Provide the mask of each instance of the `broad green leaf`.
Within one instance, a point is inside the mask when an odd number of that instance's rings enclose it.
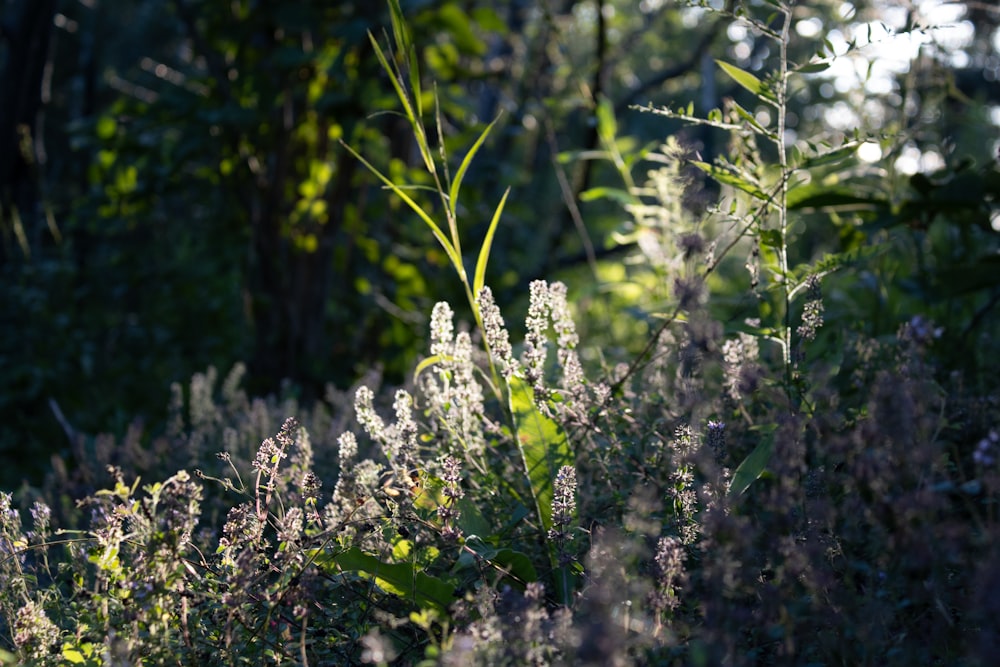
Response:
[[[495,211],[480,249],[474,273],[473,295],[477,297],[485,282],[485,274],[492,243],[505,203],[510,192],[509,186],[505,191]]]
[[[691,163],[706,173],[721,184],[732,186],[754,197],[763,201],[769,201],[770,197],[765,193],[755,184],[730,171],[708,163],[700,161],[692,160]]]
[[[737,468],[730,483],[729,490],[730,496],[742,495],[757,478],[765,471],[773,452],[773,438],[772,434],[768,434]]]
[[[475,537],[471,537],[466,540],[465,546],[480,558],[489,562],[500,570],[507,572],[511,575],[510,580],[522,590],[525,584],[537,581],[538,577],[536,569],[530,558],[522,552],[507,548],[500,548]],[[459,559],[458,565],[468,567],[474,565],[473,555],[465,551]]]
[[[499,116],[487,126],[467,153],[461,163],[449,190],[449,206],[453,219],[456,215],[457,203],[461,185],[466,172],[474,157],[499,118]]]
[[[420,608],[431,608],[443,613],[454,600],[454,585],[425,573],[417,566],[407,563],[384,563],[375,557],[365,553],[356,547],[352,547],[337,554],[315,549],[310,554],[316,564],[324,568],[335,568],[339,571],[356,572],[364,576],[373,578],[378,586],[387,592],[412,601]]]
[[[62,657],[68,662],[74,664],[82,664],[86,662],[86,659],[82,653],[74,648],[69,648],[68,646],[63,648]]]
[[[463,534],[467,536],[475,535],[482,536],[491,534],[493,528],[489,521],[485,518],[475,503],[466,496],[457,500],[456,505],[459,511],[459,515],[457,523]]]
[[[520,377],[513,376],[509,383],[511,412],[513,416],[517,439],[542,530],[548,531],[552,526],[552,516],[553,484],[555,476],[560,467],[574,464],[566,433],[558,423],[540,412],[535,404],[534,389]]]
[[[716,62],[723,71],[738,84],[756,96],[760,99],[773,103],[773,97],[758,78],[752,74],[738,67],[717,59]]]

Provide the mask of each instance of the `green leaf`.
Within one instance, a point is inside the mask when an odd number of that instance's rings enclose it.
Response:
[[[749,194],[754,197],[763,201],[769,201],[770,197],[765,193],[755,184],[730,171],[708,163],[700,161],[692,160],[691,163],[706,173],[721,184],[729,185]]]
[[[730,496],[742,495],[757,478],[765,471],[773,452],[773,437],[769,433],[737,468],[730,483],[729,490]]]
[[[573,458],[565,432],[559,424],[539,411],[535,404],[534,389],[521,378],[514,376],[509,381],[511,411],[514,421],[517,439],[541,526],[547,532],[552,526],[553,478],[560,467],[573,464]]]
[[[414,371],[413,376],[414,383],[416,384],[421,373],[428,368],[445,361],[446,359],[440,355],[433,355],[424,359],[418,363]]]
[[[739,116],[745,120],[754,130],[761,134],[770,136],[770,132],[757,121],[755,117],[751,114],[743,107],[734,101],[733,100],[732,106]]]
[[[417,108],[417,118],[422,118],[421,95],[421,86],[418,63],[415,57],[415,48],[411,39],[399,0],[389,0],[392,30],[398,51],[403,58],[409,73],[411,88]]]
[[[774,101],[772,96],[761,81],[754,75],[724,61],[716,59],[716,62],[723,71],[738,84],[762,100],[770,102]]]
[[[475,503],[467,497],[463,497],[456,501],[456,506],[459,511],[459,515],[457,523],[463,534],[467,536],[479,536],[490,535],[492,532],[492,526],[489,521],[485,518]]]
[[[596,116],[598,132],[599,136],[607,143],[614,142],[618,132],[617,122],[614,113],[614,108],[610,100],[605,97],[601,97],[596,108]]]
[[[457,171],[449,190],[449,206],[453,219],[456,215],[456,207],[462,181],[469,166],[475,155],[498,120],[499,116],[485,128],[476,141],[466,154]]]
[[[86,662],[84,655],[79,651],[73,648],[65,647],[62,652],[62,657],[68,662],[75,664],[82,664]]]
[[[375,557],[365,553],[356,547],[352,547],[344,551],[336,554],[321,550],[313,550],[310,554],[316,564],[321,567],[338,571],[356,572],[364,576],[373,578],[378,586],[387,592],[412,601],[419,608],[430,608],[444,613],[454,600],[454,585],[439,578],[428,575],[416,566],[408,563],[384,563]]]
[[[774,248],[780,248],[782,245],[782,241],[780,231],[773,229],[768,229],[760,231],[760,241],[762,245]]]
[[[805,63],[795,68],[794,71],[800,73],[817,73],[826,71],[832,64],[828,61],[821,61],[819,62]]]
[[[603,186],[593,187],[580,193],[579,197],[581,201],[588,202],[603,198],[609,199],[623,205],[632,205],[637,203],[637,198],[627,190],[620,188],[615,188]]]
[[[802,166],[806,168],[810,168],[838,163],[855,156],[857,152],[860,142],[854,141],[849,141],[843,145],[829,151],[805,159]]]
[[[510,192],[509,186],[505,191],[495,211],[480,249],[475,268],[473,290],[473,296],[477,297],[485,282],[485,274],[492,243],[505,203]]]
[[[471,537],[465,541],[465,546],[473,552],[480,558],[486,560],[499,569],[510,574],[510,580],[519,588],[523,590],[525,584],[537,581],[538,577],[536,569],[530,558],[522,552],[507,548],[498,548],[480,539]],[[466,566],[474,565],[470,554],[466,553],[459,560],[459,564]]]
[[[419,86],[419,75],[416,76],[416,81],[411,81],[411,86],[416,86],[413,90],[413,101],[411,101],[410,96],[404,88],[400,72],[391,64],[373,34],[369,32],[369,38],[381,66],[389,77],[409,122],[426,168],[432,174],[436,172],[434,161],[426,138],[426,134],[422,122],[422,97]],[[411,80],[416,70],[415,66],[410,68]],[[412,64],[412,54],[407,56],[407,61]],[[417,104],[417,108],[415,110],[413,104]],[[397,35],[397,40],[401,38]]]

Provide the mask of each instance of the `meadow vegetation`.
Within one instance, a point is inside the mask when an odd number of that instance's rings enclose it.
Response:
[[[439,111],[429,106],[405,19],[392,1],[392,33],[371,37],[426,170],[426,202],[360,150],[354,154],[428,229],[461,283],[464,303],[437,302],[430,313],[429,348],[405,383],[389,385],[374,368],[347,392],[330,387],[322,401],[301,403],[293,392],[259,399],[244,389],[242,363],[222,375],[213,367],[172,388],[168,423],[160,432],[78,437],[70,457],[56,457],[44,484],[0,496],[0,663],[48,665],[187,664],[640,665],[987,665],[999,651],[1000,405],[996,377],[997,278],[980,275],[997,261],[998,162],[947,168],[893,192],[887,169],[857,159],[859,146],[872,141],[889,153],[902,137],[836,133],[786,143],[785,111],[805,79],[829,67],[834,54],[822,51],[803,63],[788,59],[792,8],[770,0],[726,17],[770,39],[777,66],[761,77],[721,60],[716,65],[750,97],[700,115],[691,107],[649,109],[653,114],[726,132],[726,154],[706,162],[672,136],[632,157],[623,155],[611,107],[600,113],[601,152],[622,185],[596,193],[622,205],[626,274],[599,300],[555,279],[530,282],[524,322],[507,316],[486,279],[493,238],[503,234],[504,193],[478,240],[467,233],[460,188],[494,126],[487,126],[457,161],[444,150]],[[615,320],[643,322],[640,342],[611,346]],[[890,335],[871,336],[858,323],[887,312],[896,320]],[[604,325],[610,331],[601,350],[588,345],[587,334]],[[698,191],[697,174],[707,175],[718,188]],[[617,309],[623,289],[640,291]]]

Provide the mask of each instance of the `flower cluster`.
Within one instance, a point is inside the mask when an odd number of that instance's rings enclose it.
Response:
[[[752,393],[756,387],[759,373],[759,369],[756,362],[759,356],[759,345],[756,337],[740,331],[738,338],[729,340],[725,342],[722,349],[726,391],[732,400],[738,402],[745,396]]]
[[[803,308],[802,321],[796,331],[799,337],[808,341],[814,340],[817,332],[824,322],[823,314],[824,308],[819,278],[814,275],[808,279],[808,298]]]
[[[677,589],[683,577],[684,571],[684,548],[681,540],[672,536],[665,536],[658,540],[655,558],[656,586],[651,596],[652,606],[659,611],[671,611],[677,607],[679,603]]]
[[[556,543],[559,550],[560,565],[567,565],[570,559],[567,548],[572,536],[570,529],[576,517],[577,508],[576,504],[577,478],[576,469],[572,466],[562,466],[558,471],[555,479],[551,512],[552,525],[547,534],[548,539]]]
[[[518,365],[514,357],[505,323],[490,288],[484,286],[476,296],[476,300],[482,322],[483,333],[492,356],[501,374],[508,378],[518,372]]]
[[[443,522],[442,535],[448,540],[456,540],[461,535],[455,523],[460,513],[456,503],[465,495],[461,485],[461,462],[453,456],[445,456],[441,462],[440,473],[444,486],[442,494],[445,499],[444,504],[439,504],[436,510],[438,517]]]
[[[463,331],[453,335],[452,309],[444,302],[435,305],[431,323],[431,352],[435,361],[433,373],[424,373],[422,389],[429,410],[449,434],[455,437],[469,455],[477,458],[483,454],[485,447],[483,432],[486,421],[483,391],[477,378],[472,339],[468,332]]]

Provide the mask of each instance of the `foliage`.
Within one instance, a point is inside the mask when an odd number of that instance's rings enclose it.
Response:
[[[45,487],[0,496],[0,661],[5,663],[348,664],[988,664],[1000,644],[995,628],[1000,484],[1000,408],[990,333],[997,326],[995,275],[981,273],[997,252],[998,164],[956,165],[903,178],[860,159],[861,144],[907,141],[859,131],[788,140],[789,100],[830,64],[830,53],[798,60],[791,48],[794,7],[770,0],[721,15],[773,44],[773,68],[747,68],[722,59],[716,66],[746,97],[705,113],[650,106],[658,116],[723,132],[730,139],[725,154],[698,157],[673,136],[654,148],[630,152],[610,105],[598,103],[596,130],[603,166],[625,186],[597,185],[588,194],[624,203],[629,220],[614,237],[629,262],[594,262],[614,330],[588,338],[600,320],[574,317],[572,293],[562,281],[529,282],[523,331],[503,315],[486,270],[508,196],[487,216],[471,281],[461,245],[470,238],[459,190],[479,167],[490,126],[473,134],[453,177],[440,102],[425,94],[400,5],[390,0],[393,48],[372,40],[420,156],[420,169],[394,170],[364,156],[365,145],[348,150],[422,221],[455,271],[463,291],[429,310],[428,352],[407,383],[384,386],[374,370],[346,393],[329,386],[324,402],[299,402],[293,389],[278,398],[250,399],[238,363],[218,388],[215,369],[195,375],[186,389],[174,384],[166,429],[146,435],[137,421],[122,440],[70,433],[74,466],[57,456]],[[646,334],[615,349],[605,343],[643,330]],[[977,350],[956,354],[960,342],[975,339]],[[697,192],[698,173],[717,181]]]

